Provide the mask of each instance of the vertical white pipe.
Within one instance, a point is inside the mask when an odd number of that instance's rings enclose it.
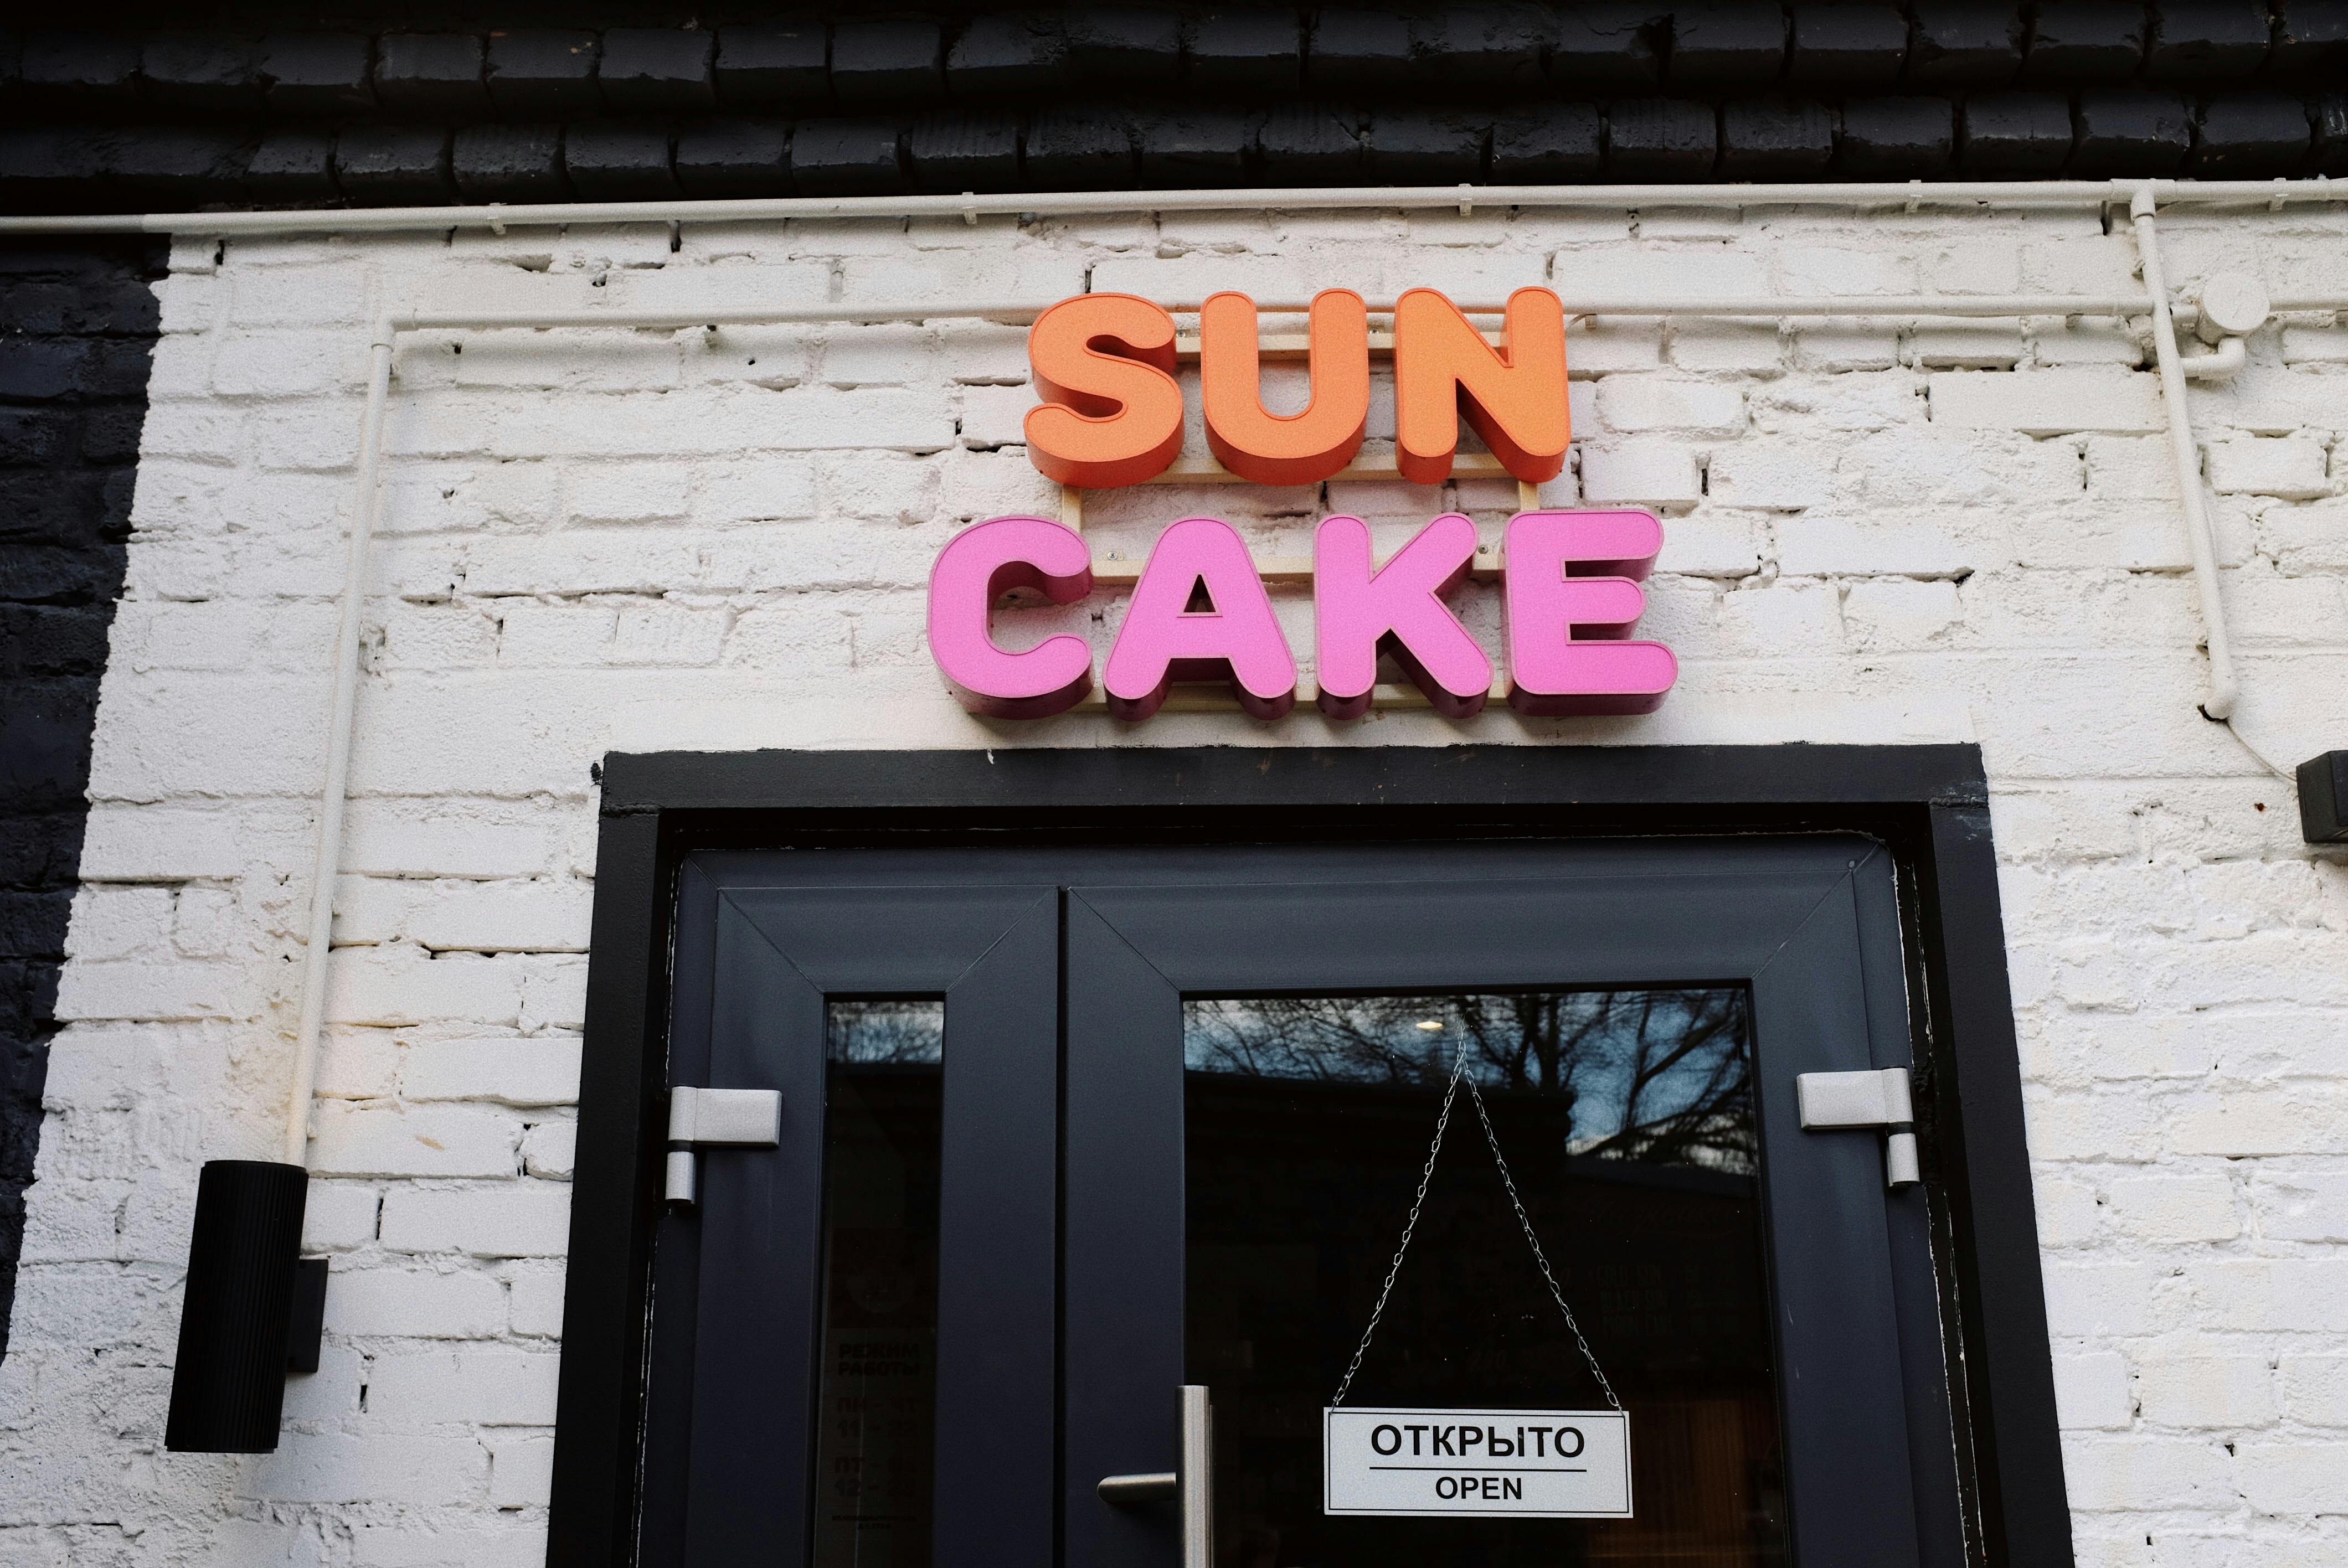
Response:
[[[312,1107],[327,986],[335,893],[346,794],[358,668],[358,651],[372,536],[379,510],[378,483],[382,434],[391,367],[393,325],[387,317],[376,321],[370,344],[367,393],[358,455],[358,469],[334,662],[335,676],[324,780],[318,805],[317,836],[297,1039],[284,1129],[284,1161],[292,1164],[306,1164]]]
[[[2187,385],[2157,241],[2153,188],[2148,184],[2137,188],[2130,207],[2146,288],[2150,299],[2154,342],[2171,448],[2191,552],[2209,661],[2207,695],[2201,708],[2209,718],[2222,721],[2231,716],[2240,694],[2225,619],[2212,527],[2204,497],[2199,459],[2190,424]]]

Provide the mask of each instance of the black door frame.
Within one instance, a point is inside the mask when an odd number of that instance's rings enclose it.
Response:
[[[1962,1343],[1952,1348],[1962,1445],[1986,1560],[2020,1568],[2072,1568],[2073,1556],[1984,770],[1977,746],[1509,746],[1426,748],[1249,748],[613,753],[604,763],[548,1561],[613,1568],[633,1561],[640,1498],[640,1438],[652,1235],[662,1210],[663,1102],[675,881],[684,856],[695,848],[855,844],[1259,841],[1842,830],[1873,835],[1894,853],[1909,934],[1921,1133],[1941,1184],[1947,1307]]]

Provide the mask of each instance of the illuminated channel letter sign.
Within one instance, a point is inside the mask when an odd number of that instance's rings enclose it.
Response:
[[[1509,704],[1529,716],[1632,714],[1654,711],[1674,682],[1677,664],[1666,646],[1632,639],[1663,537],[1659,522],[1643,511],[1528,510],[1510,518],[1501,544]],[[1563,312],[1548,289],[1519,289],[1507,302],[1501,343],[1491,344],[1443,294],[1414,288],[1396,301],[1393,344],[1397,470],[1412,484],[1437,485],[1449,477],[1463,418],[1513,477],[1534,484],[1561,473],[1570,446]],[[1446,717],[1477,714],[1493,688],[1493,664],[1448,602],[1475,564],[1477,528],[1466,516],[1438,516],[1381,565],[1362,518],[1334,515],[1315,530],[1313,563],[1316,705],[1331,720],[1358,719],[1369,709],[1381,658],[1390,659]],[[1078,295],[1045,310],[1029,333],[1030,363],[1040,402],[1024,421],[1031,462],[1046,477],[1069,487],[1101,489],[1142,483],[1166,471],[1181,451],[1185,428],[1174,317],[1160,305],[1130,294]],[[1110,713],[1136,722],[1157,712],[1175,682],[1220,682],[1251,717],[1276,720],[1296,703],[1297,663],[1242,538],[1226,521],[1187,517],[1163,530],[1144,566],[1100,676]],[[941,552],[929,588],[931,650],[959,701],[973,712],[1001,719],[1048,718],[1087,698],[1095,678],[1090,646],[1069,632],[1015,651],[994,640],[993,611],[1004,594],[1024,588],[1060,605],[1086,599],[1093,585],[1088,548],[1076,530],[1046,518],[1008,516],[967,528]],[[1311,302],[1306,337],[1311,400],[1300,414],[1272,415],[1262,404],[1256,304],[1242,293],[1216,293],[1200,310],[1201,401],[1209,447],[1230,472],[1264,486],[1317,485],[1349,466],[1365,438],[1371,387],[1368,309],[1358,293],[1331,289]]]

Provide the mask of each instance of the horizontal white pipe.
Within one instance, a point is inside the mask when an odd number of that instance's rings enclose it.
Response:
[[[2016,317],[2036,315],[2127,315],[2149,312],[2149,298],[2139,294],[2094,296],[2030,295],[1828,295],[1730,299],[1665,296],[1638,300],[1568,300],[1568,313],[1596,315],[1799,316],[1811,317],[1879,316]]]
[[[407,311],[389,318],[396,330],[527,330],[589,326],[653,330],[797,323],[865,323],[973,319],[1014,322],[1030,321],[1052,302],[947,301],[922,302],[889,302],[688,309],[587,308],[547,311]],[[1870,317],[1943,316],[1960,318],[2147,314],[2153,309],[2148,295],[2034,295],[1797,296],[1733,299],[1671,297],[1566,300],[1565,310],[1572,315],[1638,316]],[[1457,301],[1468,313],[1498,315],[1505,310],[1505,301]],[[1259,310],[1276,313],[1304,312],[1309,301],[1259,300]],[[1167,301],[1169,312],[1196,312],[1201,301]],[[1392,302],[1373,302],[1372,311],[1392,310]]]
[[[897,302],[682,309],[584,308],[541,311],[409,311],[394,313],[388,319],[396,331],[538,329],[588,326],[655,330],[802,323],[870,323],[964,319],[1028,321],[1054,302],[948,301],[923,303]]]
[[[1358,209],[1532,208],[1615,210],[1667,207],[1820,206],[1860,209],[1945,207],[2061,208],[2126,202],[2147,190],[2157,204],[2316,203],[2348,200],[2348,180],[2198,181],[2119,180],[1609,185],[1485,185],[1202,190],[563,203],[225,212],[0,217],[0,234],[182,233],[220,236],[428,231],[517,226],[656,222],[747,222],[1034,215],[1045,216],[1275,209],[1296,211]]]

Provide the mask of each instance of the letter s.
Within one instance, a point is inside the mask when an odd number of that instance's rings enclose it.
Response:
[[[1063,485],[1107,488],[1141,482],[1163,471],[1181,450],[1184,401],[1175,380],[1175,325],[1171,315],[1155,302],[1125,293],[1078,295],[1045,309],[1033,324],[1029,337],[1031,369],[1042,405],[1029,411],[1024,424],[1031,462],[1041,473]]]

